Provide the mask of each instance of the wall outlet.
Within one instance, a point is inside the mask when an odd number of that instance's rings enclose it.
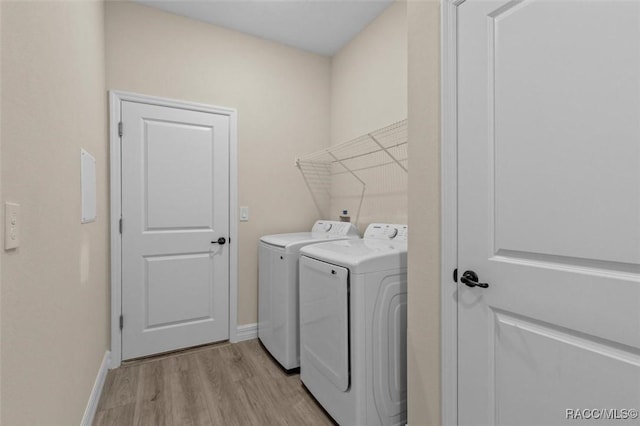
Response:
[[[15,203],[5,202],[5,250],[15,249],[15,248],[19,247],[20,237],[21,218],[20,217],[20,205]]]

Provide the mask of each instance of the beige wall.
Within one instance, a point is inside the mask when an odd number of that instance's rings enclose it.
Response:
[[[426,425],[441,425],[440,402],[440,277],[440,149],[440,2],[436,0],[409,0],[407,5],[408,33],[409,140],[409,163],[410,167],[409,186],[409,224],[410,228],[409,251],[408,324],[408,422],[411,426]]]
[[[332,59],[331,110],[331,138],[332,144],[344,142],[397,121],[407,118],[407,26],[406,5],[405,1],[396,1],[335,55]]]
[[[21,247],[12,251],[0,251],[1,270],[2,379],[2,425],[79,425],[108,342],[108,258],[106,103],[104,69],[104,6],[98,2],[2,2],[1,41],[2,68],[1,73],[2,200],[21,203]],[[80,225],[80,178],[79,161],[81,147],[92,153],[97,160],[97,223]]]
[[[108,341],[108,281],[107,166],[105,68],[108,88],[118,89],[237,108],[239,112],[239,204],[251,207],[251,222],[240,223],[239,324],[256,322],[257,285],[257,238],[265,233],[293,231],[308,227],[318,214],[293,160],[298,155],[350,139],[409,116],[410,162],[408,218],[411,229],[409,272],[408,372],[409,425],[440,424],[439,255],[439,4],[438,0],[396,2],[332,60],[129,3],[106,4],[106,65],[104,58],[103,7],[96,3],[0,3],[1,32],[0,173],[3,199],[21,203],[23,216],[22,245],[17,252],[1,252],[0,322],[2,373],[0,423],[9,425],[32,424],[78,424]],[[98,223],[79,225],[79,147],[87,148],[98,160]],[[401,213],[380,211],[371,219],[403,222]]]
[[[342,143],[407,118],[407,28],[406,3],[401,0],[395,2],[332,58],[331,109],[331,145]],[[367,185],[366,193],[362,207],[358,226],[363,232],[369,222],[407,223],[407,174],[395,164],[358,172]],[[349,209],[353,220],[357,210],[361,186],[351,176],[343,175],[333,181],[333,197],[330,210],[335,219],[342,209]]]
[[[238,112],[238,154],[239,206],[250,206],[250,222],[239,222],[238,250],[239,254],[238,325],[257,322],[257,244],[259,237],[265,234],[297,231],[310,228],[318,213],[301,175],[293,162],[298,155],[324,148],[329,140],[330,59],[240,33],[127,2],[108,2],[106,8],[107,87],[114,89],[235,108]]]
[[[2,43],[3,38],[1,22],[2,24],[2,13],[3,9],[0,3],[0,202],[2,199],[2,132],[2,101],[3,97],[2,90]],[[2,279],[2,259],[0,255],[0,425],[2,425],[2,407],[3,403],[2,394],[2,352],[1,348],[2,344]],[[4,240],[4,226],[0,226],[0,244],[3,244]],[[0,224],[4,224],[4,212],[1,205],[0,208]]]

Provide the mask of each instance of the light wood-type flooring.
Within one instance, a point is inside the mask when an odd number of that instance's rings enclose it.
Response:
[[[120,368],[109,371],[94,421],[94,426],[117,425],[158,426],[221,425],[335,425],[332,421],[303,386],[297,374],[287,375],[266,352],[256,339],[236,344],[222,343],[123,364]]]

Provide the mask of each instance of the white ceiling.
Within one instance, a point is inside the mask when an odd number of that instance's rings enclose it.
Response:
[[[133,0],[139,3],[180,15],[214,24],[330,57],[336,53],[391,4],[394,0]]]

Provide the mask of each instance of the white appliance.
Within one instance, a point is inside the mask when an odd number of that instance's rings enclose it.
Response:
[[[261,238],[259,244],[259,301],[258,336],[265,347],[278,362],[287,370],[299,367],[299,323],[298,261],[300,248],[315,243],[351,238],[359,238],[358,231],[352,223],[319,220],[315,222],[310,232],[268,235]]]
[[[300,366],[302,382],[325,409],[340,425],[404,425],[406,421],[406,385],[407,225],[369,224],[363,239],[323,243],[302,248],[300,262]]]

